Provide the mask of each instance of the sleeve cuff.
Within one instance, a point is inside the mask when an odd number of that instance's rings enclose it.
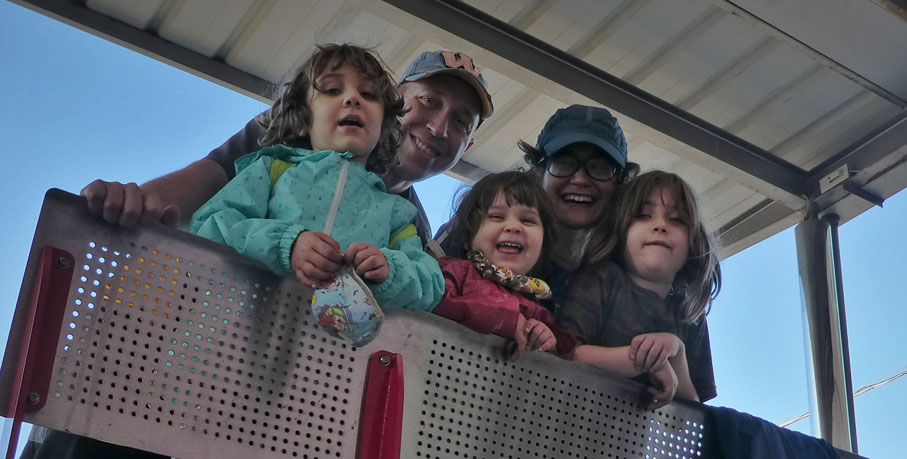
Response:
[[[375,283],[367,280],[374,295],[382,294],[389,289],[392,284],[397,273],[397,269],[395,261],[395,255],[391,249],[383,248],[379,248],[384,255],[388,262],[389,274],[385,280],[379,283]]]
[[[300,233],[306,230],[306,228],[300,225],[291,225],[282,235],[279,242],[280,256],[280,265],[288,274],[293,272],[291,261],[291,257],[293,245]]]
[[[519,322],[519,311],[502,310],[497,313],[507,316],[500,322],[500,324],[494,332],[500,336],[513,340],[517,332],[517,326]]]

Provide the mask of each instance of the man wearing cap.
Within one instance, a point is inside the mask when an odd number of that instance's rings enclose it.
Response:
[[[448,170],[458,161],[472,141],[473,135],[479,124],[493,113],[493,107],[485,80],[470,58],[463,53],[446,51],[423,52],[409,65],[398,84],[407,112],[401,119],[404,137],[398,158],[400,164],[384,177],[388,192],[400,195],[413,203],[419,211],[415,224],[424,242],[430,239],[431,230],[427,218],[412,184]],[[187,218],[231,179],[235,174],[233,163],[237,158],[260,149],[258,141],[267,126],[266,111],[250,121],[244,128],[206,156],[184,168],[149,182],[140,187],[134,183],[126,184],[96,180],[82,190],[91,210],[109,222],[128,227],[158,221],[175,225],[182,217]]]

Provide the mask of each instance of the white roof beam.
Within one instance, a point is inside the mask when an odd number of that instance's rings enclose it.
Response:
[[[568,51],[569,54],[584,58],[597,48],[615,33],[618,29],[629,21],[633,16],[650,3],[650,0],[625,0],[613,10],[597,24],[593,27],[584,40],[579,41],[572,46]]]
[[[763,29],[769,34],[790,45],[795,49],[801,50],[814,58],[819,64],[832,70],[876,94],[895,106],[901,109],[907,108],[907,101],[841,64],[815,49],[770,24],[731,1],[725,0],[712,0],[715,4],[728,12],[746,21]]]
[[[737,119],[723,126],[726,131],[737,134],[751,125],[757,120],[766,116],[772,111],[805,88],[814,84],[825,74],[826,69],[820,65],[816,64],[800,74],[795,79],[785,86],[777,89],[770,94],[757,105]]]
[[[508,22],[517,29],[526,30],[530,27],[549,10],[557,3],[557,0],[540,0],[531,2]]]
[[[761,193],[784,202],[790,207],[799,208],[805,201],[805,171],[701,119],[679,109],[559,49],[461,2],[449,0],[383,0],[386,4],[392,5],[551,81],[614,109],[620,113],[676,139],[733,168],[747,178],[743,181],[752,185]]]
[[[257,0],[248,8],[240,21],[214,55],[214,58],[226,62],[230,62],[249,40],[256,30],[268,15],[276,4],[276,0]]]
[[[779,41],[771,37],[767,37],[744,52],[740,58],[736,59],[724,68],[717,72],[697,89],[675,103],[678,108],[689,111],[715,92],[734,79],[753,65],[761,60],[774,50],[780,45]]]
[[[648,59],[641,62],[638,66],[627,73],[622,79],[630,84],[638,85],[670,60],[678,55],[679,51],[688,47],[714,26],[728,15],[718,7],[711,6],[694,20],[666,41],[664,46],[655,51]]]

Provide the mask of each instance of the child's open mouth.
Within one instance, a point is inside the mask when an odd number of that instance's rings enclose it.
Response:
[[[364,127],[364,124],[360,117],[354,115],[350,115],[342,119],[338,124],[340,126],[345,126]]]
[[[520,254],[523,250],[523,245],[513,242],[502,242],[495,245],[499,252],[509,254]]]

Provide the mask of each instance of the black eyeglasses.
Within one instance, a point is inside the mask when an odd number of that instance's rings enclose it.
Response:
[[[591,178],[598,181],[608,181],[619,175],[620,171],[607,159],[598,157],[589,159],[585,161],[580,161],[571,156],[562,154],[552,157],[546,159],[545,166],[548,173],[553,176],[559,178],[567,178],[572,176],[582,167],[585,173]]]

